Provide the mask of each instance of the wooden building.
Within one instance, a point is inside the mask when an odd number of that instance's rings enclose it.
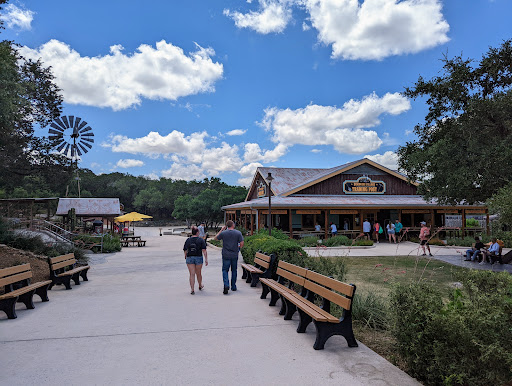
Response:
[[[421,196],[417,194],[417,184],[409,182],[405,176],[368,159],[363,159],[328,169],[309,169],[261,167],[257,169],[245,201],[223,207],[226,220],[232,219],[252,232],[268,225],[269,194],[271,197],[271,211],[273,227],[280,229],[294,237],[298,235],[320,233],[314,231],[316,223],[321,226],[321,236],[328,236],[329,224],[334,223],[338,229],[338,234],[357,235],[362,231],[362,223],[366,218],[373,224],[377,220],[383,227],[388,222],[398,220],[411,232],[419,230],[420,222],[425,220],[433,229],[439,228],[465,231],[466,219],[473,218],[478,221],[477,231],[488,230],[489,218],[487,208],[483,205],[459,205],[451,206],[439,205],[435,200],[428,202]],[[269,172],[272,178],[269,189]]]

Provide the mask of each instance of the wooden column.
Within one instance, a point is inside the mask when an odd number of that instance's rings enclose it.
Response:
[[[325,222],[325,239],[329,238],[328,237],[328,226],[329,228],[328,219],[328,212],[327,208],[324,212]]]
[[[490,235],[489,218],[489,216],[488,209],[485,209],[486,217],[486,232],[488,236]]]
[[[398,211],[398,218],[400,223],[402,223],[402,211],[400,208]]]
[[[466,221],[466,211],[464,207],[462,210],[462,236],[464,239],[465,235]]]
[[[414,227],[416,226],[415,223],[414,213],[411,213],[411,223],[412,225],[410,226]]]
[[[434,210],[432,209],[430,210],[431,218],[431,229],[433,230],[435,226],[435,221]]]
[[[293,210],[289,209],[289,230],[290,236],[288,237],[293,238],[293,230],[292,215],[292,211]]]

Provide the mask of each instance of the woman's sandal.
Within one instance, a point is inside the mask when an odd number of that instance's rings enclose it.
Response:
[[[189,293],[192,295],[196,294],[195,293],[195,291],[193,290]]]
[[[204,287],[204,285],[202,285],[200,286],[199,287],[200,292]]]

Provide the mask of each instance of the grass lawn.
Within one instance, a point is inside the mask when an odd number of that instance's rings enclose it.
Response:
[[[384,257],[342,257],[347,269],[345,281],[357,285],[357,293],[363,294],[370,291],[381,296],[386,297],[390,290],[393,283],[413,283],[421,281],[430,281],[438,284],[441,289],[448,294],[452,290],[450,284],[455,282],[454,273],[465,269],[440,261],[423,257],[407,256],[386,256]]]

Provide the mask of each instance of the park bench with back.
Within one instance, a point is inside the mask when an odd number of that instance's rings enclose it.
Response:
[[[81,276],[84,281],[88,281],[87,272],[90,267],[89,265],[76,267],[76,260],[73,253],[63,255],[51,258],[51,257],[48,258],[48,262],[50,267],[50,278],[52,282],[49,288],[50,290],[56,283],[57,285],[64,284],[67,289],[71,289],[70,283],[72,278],[76,286],[80,285],[79,276]]]
[[[251,283],[251,287],[256,287],[257,283],[258,283],[260,278],[271,278],[273,269],[275,265],[276,258],[273,254],[269,255],[259,252],[255,253],[254,265],[243,263],[241,265],[243,272],[242,279],[246,279],[246,283]]]
[[[308,325],[313,321],[316,328],[316,340],[313,346],[315,350],[322,350],[326,342],[331,336],[342,335],[347,341],[349,347],[358,347],[352,328],[352,300],[356,289],[355,285],[343,283],[315,272],[283,261],[279,261],[277,270],[278,280],[263,278],[259,279],[263,286],[261,298],[265,299],[269,292],[271,293],[270,305],[274,306],[279,298],[282,300],[280,313],[286,321],[292,319],[294,313],[298,311],[300,318],[297,333],[305,333]],[[331,303],[335,303],[343,309],[343,315],[339,318],[331,314]],[[321,306],[315,304],[320,299]]]
[[[31,283],[32,273],[30,264],[26,264],[0,269],[0,286],[4,286],[5,294],[0,295],[0,310],[4,311],[9,319],[13,319],[17,318],[15,307],[17,302],[24,303],[27,309],[34,309],[33,298],[34,293],[38,295],[44,303],[48,300],[47,292],[51,280]]]

